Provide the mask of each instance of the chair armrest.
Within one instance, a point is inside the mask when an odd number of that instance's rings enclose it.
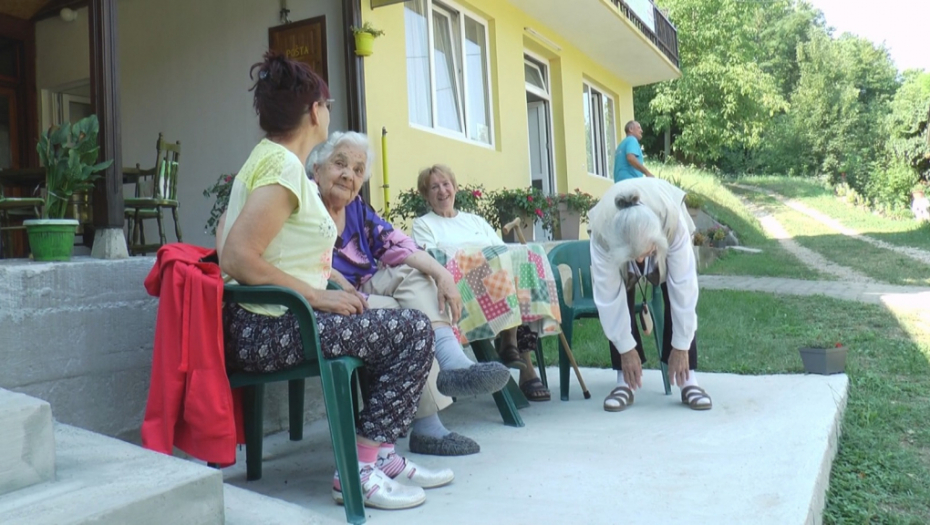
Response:
[[[330,290],[343,291],[343,290],[342,286],[335,281],[331,279],[329,279],[327,285],[327,290]]]
[[[229,303],[271,304],[284,306],[296,317],[301,337],[305,360],[310,362],[322,360],[323,356],[320,347],[319,334],[312,308],[304,297],[293,290],[285,287],[267,285],[255,286],[232,284],[224,285],[223,301]]]

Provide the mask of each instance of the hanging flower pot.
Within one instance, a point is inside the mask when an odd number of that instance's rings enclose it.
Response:
[[[372,55],[373,51],[373,43],[375,38],[383,35],[384,32],[373,27],[370,22],[366,22],[360,27],[352,27],[351,29],[355,38],[355,51],[356,55],[364,57]]]

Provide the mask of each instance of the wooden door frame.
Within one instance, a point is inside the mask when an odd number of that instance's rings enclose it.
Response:
[[[21,42],[22,48],[20,75],[16,84],[5,81],[0,85],[14,89],[16,94],[17,105],[16,109],[18,146],[17,154],[19,161],[18,167],[33,167],[38,166],[38,156],[35,146],[39,136],[38,113],[38,102],[36,86],[36,71],[35,28],[33,22],[27,20],[23,20],[0,14],[0,35]]]

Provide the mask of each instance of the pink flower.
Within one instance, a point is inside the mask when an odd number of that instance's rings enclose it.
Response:
[[[541,218],[543,217],[543,213],[541,209],[537,208],[535,211],[536,215]]]
[[[551,198],[549,197],[546,198],[547,204],[552,205],[553,202]]]
[[[224,177],[224,182],[226,183],[230,183],[228,182],[232,181],[233,177],[232,175],[228,175]]]
[[[533,202],[534,199],[533,198],[531,195],[527,195],[527,201],[529,202]]]
[[[476,198],[481,198],[483,195],[481,191],[479,190],[474,190],[472,193],[472,195]]]
[[[843,346],[842,343],[838,342],[836,342],[835,345],[836,348],[839,348]]]

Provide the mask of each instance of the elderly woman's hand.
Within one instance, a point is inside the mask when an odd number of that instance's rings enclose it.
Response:
[[[440,311],[446,311],[447,306],[450,311],[453,324],[457,324],[461,317],[461,313],[463,305],[461,296],[451,274],[447,271],[437,279],[438,299]]]
[[[324,290],[316,290],[313,297],[307,299],[313,309],[349,316],[347,315],[359,314],[363,313],[366,306],[362,297],[354,290],[350,291]]]
[[[689,355],[688,350],[677,349],[673,349],[669,357],[668,364],[668,372],[671,383],[683,387],[689,376]]]

